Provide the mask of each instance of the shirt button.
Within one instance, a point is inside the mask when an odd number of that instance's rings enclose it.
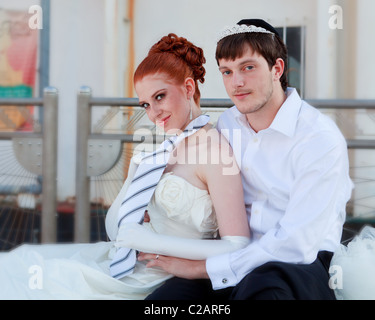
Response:
[[[228,282],[227,278],[223,278],[222,281],[223,284],[226,284]]]
[[[254,138],[253,141],[255,143],[257,143],[259,141],[258,138]]]

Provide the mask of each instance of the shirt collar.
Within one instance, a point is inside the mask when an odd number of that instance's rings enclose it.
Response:
[[[235,106],[234,110],[233,108],[234,116],[236,120],[239,125],[244,127],[246,128],[250,128],[252,131],[252,129],[249,123],[248,122],[246,115],[239,112],[236,106]]]
[[[301,107],[302,101],[296,89],[294,88],[288,88],[286,92],[287,98],[279,110],[269,128],[284,134],[289,137],[293,136],[297,125],[298,115]],[[235,108],[235,118],[238,123],[242,126],[248,127],[252,130],[247,120],[246,115],[239,112],[237,108]]]
[[[297,124],[298,117],[302,103],[302,101],[296,89],[294,88],[288,88],[286,92],[287,98],[279,110],[275,117],[275,118],[270,126],[270,128],[274,130],[284,134],[289,137],[293,137]]]

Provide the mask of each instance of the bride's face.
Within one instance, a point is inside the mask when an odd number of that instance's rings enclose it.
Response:
[[[138,96],[140,106],[144,108],[150,120],[166,132],[170,133],[174,133],[174,131],[183,130],[188,124],[190,120],[190,104],[189,102],[191,95],[190,89],[186,83],[179,85],[168,79],[166,75],[162,73],[147,75],[135,83],[135,90]]]

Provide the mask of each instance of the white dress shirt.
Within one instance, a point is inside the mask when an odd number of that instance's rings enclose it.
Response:
[[[287,88],[287,99],[278,112],[270,127],[257,133],[251,128],[245,115],[240,113],[235,106],[225,111],[219,119],[217,127],[229,141],[232,146],[236,159],[241,169],[245,201],[253,240],[246,248],[230,253],[208,258],[205,264],[214,289],[220,289],[236,285],[250,272],[259,266],[270,261],[278,261],[301,264],[309,264],[315,260],[319,251],[325,250],[333,252],[339,245],[346,216],[346,203],[350,198],[353,185],[349,175],[348,155],[346,141],[332,120],[302,100],[295,89]]]

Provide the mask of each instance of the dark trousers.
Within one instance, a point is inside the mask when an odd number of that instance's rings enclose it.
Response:
[[[281,262],[269,262],[257,268],[247,275],[237,286],[221,290],[213,290],[210,280],[189,280],[178,278],[173,278],[167,281],[164,285],[157,289],[147,297],[147,300],[204,300],[208,301],[229,300],[335,300],[334,292],[329,287],[329,267],[332,256],[331,252],[320,252],[317,259],[313,263],[308,265],[283,263]]]

